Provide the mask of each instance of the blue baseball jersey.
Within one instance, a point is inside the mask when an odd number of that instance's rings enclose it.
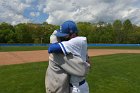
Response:
[[[87,56],[87,41],[86,37],[76,37],[69,40],[70,41],[65,41],[58,43],[54,43],[49,46],[48,51],[50,53],[65,53],[63,54],[68,55],[69,53],[73,53],[72,54],[80,57],[81,59],[82,57],[83,62],[86,62]],[[77,81],[78,83],[84,79],[86,78],[84,77],[80,77],[71,75],[70,82],[70,83],[75,84]]]
[[[72,53],[74,55],[81,57],[84,62],[86,62],[87,52],[87,41],[86,37],[76,37],[74,38],[73,38],[68,41],[64,41],[60,43],[59,44],[64,54],[66,55],[70,53]]]
[[[86,37],[77,37],[73,38],[68,41],[62,41],[64,42],[50,44],[49,49],[48,47],[48,52],[51,53],[64,53],[66,55],[70,53],[74,54],[72,55],[80,56],[83,60],[84,61],[86,62],[87,52],[87,41]]]

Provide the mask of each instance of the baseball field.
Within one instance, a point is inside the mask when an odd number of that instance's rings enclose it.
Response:
[[[91,58],[91,68],[89,73],[87,76],[87,80],[89,84],[90,89],[90,93],[140,93],[140,52],[139,48],[130,48],[117,49],[113,48],[109,49],[99,49],[95,48],[97,49],[89,49],[89,51],[88,52]],[[45,74],[48,64],[48,56],[47,51],[45,46],[42,51],[42,49],[34,48],[34,49],[30,47],[29,49],[25,48],[15,48],[14,52],[8,52],[14,50],[12,49],[7,50],[3,48],[0,49],[1,50],[0,55],[0,93],[45,93],[45,86],[44,82]],[[35,51],[28,51],[30,50],[37,50]],[[23,51],[20,50],[25,50]]]

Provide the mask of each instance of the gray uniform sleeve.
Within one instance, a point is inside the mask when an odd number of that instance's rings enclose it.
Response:
[[[66,56],[62,54],[50,54],[49,59],[50,60],[53,62],[55,62],[57,64],[68,73],[71,75],[81,76],[85,76],[87,73],[89,69],[89,67],[88,63],[84,62],[83,62],[81,58],[77,56],[72,56],[74,55],[70,54]]]
[[[50,37],[50,43],[56,43],[60,40],[54,35],[58,32],[55,30]]]

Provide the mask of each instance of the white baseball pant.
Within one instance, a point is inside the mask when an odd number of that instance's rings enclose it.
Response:
[[[74,86],[69,89],[71,89],[71,93],[89,93],[89,87],[87,82],[85,80],[85,83],[79,86],[78,84],[76,85],[72,85]]]

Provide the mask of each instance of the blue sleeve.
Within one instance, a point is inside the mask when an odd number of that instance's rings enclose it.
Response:
[[[63,52],[59,44],[57,43],[52,43],[54,44],[50,44],[48,49],[48,53],[63,53]]]

